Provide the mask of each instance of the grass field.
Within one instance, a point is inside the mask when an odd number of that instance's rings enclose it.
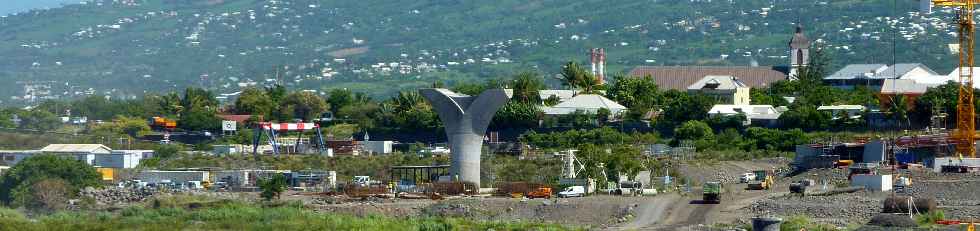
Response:
[[[37,217],[29,218],[19,211],[0,207],[0,231],[11,230],[23,231],[38,230],[70,230],[74,231],[89,230],[387,230],[552,230],[578,230],[578,228],[549,224],[518,222],[489,222],[450,218],[426,218],[396,219],[379,216],[358,217],[321,213],[308,209],[297,203],[277,203],[260,205],[228,200],[211,200],[199,198],[188,198],[168,199],[164,198],[151,202],[146,205],[129,207],[116,212],[61,212]]]

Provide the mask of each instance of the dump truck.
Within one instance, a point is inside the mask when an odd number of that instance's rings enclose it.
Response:
[[[805,195],[806,192],[808,187],[816,185],[815,181],[811,179],[803,179],[796,182],[791,183],[789,188],[791,193],[795,193],[803,195]]]
[[[754,180],[748,183],[748,188],[752,190],[766,190],[771,189],[774,182],[773,173],[771,170],[757,170],[753,172],[756,176]]]
[[[702,190],[703,192],[703,197],[702,201],[705,203],[718,204],[720,203],[720,195],[722,191],[722,184],[719,182],[706,182],[703,186]]]

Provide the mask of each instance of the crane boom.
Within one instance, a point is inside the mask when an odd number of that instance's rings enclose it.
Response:
[[[956,149],[957,153],[963,156],[975,157],[976,153],[975,146],[976,131],[975,130],[975,120],[973,76],[975,37],[974,9],[976,4],[980,3],[980,0],[932,0],[932,3],[937,6],[957,8],[957,22],[959,26],[958,33],[959,43],[959,84],[957,106],[957,128],[952,137],[956,142]]]

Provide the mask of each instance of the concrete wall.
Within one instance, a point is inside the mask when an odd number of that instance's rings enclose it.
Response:
[[[871,191],[881,192],[886,191],[891,191],[893,184],[892,175],[854,175],[852,178],[851,185],[856,186],[863,187]]]

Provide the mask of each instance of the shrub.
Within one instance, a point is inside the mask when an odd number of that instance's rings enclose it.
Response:
[[[945,219],[945,215],[943,211],[939,210],[935,211],[931,211],[925,214],[921,214],[917,216],[916,217],[916,222],[921,226],[929,226],[937,223],[936,222],[936,221],[943,220]]]
[[[67,182],[58,178],[42,179],[31,187],[31,194],[34,199],[33,207],[53,211],[64,209],[69,196],[69,187]]]
[[[46,180],[59,180],[64,182],[65,190],[69,198],[73,197],[81,188],[88,187],[98,187],[101,183],[101,177],[94,167],[82,162],[67,158],[51,155],[37,155],[23,160],[13,167],[0,178],[0,201],[6,204],[13,204],[21,206],[26,206],[31,204],[36,198],[31,192],[32,186]],[[45,183],[46,186],[55,187],[56,183]]]
[[[258,184],[261,190],[261,197],[268,201],[274,199],[272,198],[278,199],[286,187],[286,180],[284,175],[278,174],[273,175],[273,176],[259,180]]]

